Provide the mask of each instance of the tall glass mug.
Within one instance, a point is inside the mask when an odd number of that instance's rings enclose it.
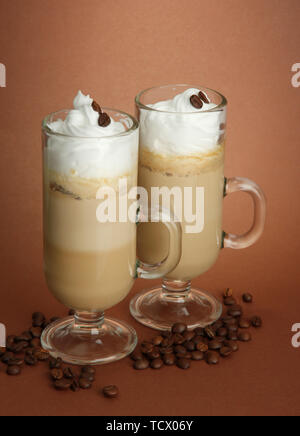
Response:
[[[140,144],[139,185],[147,189],[149,198],[152,198],[152,207],[159,204],[170,205],[178,221],[182,223],[182,256],[180,262],[174,270],[165,276],[162,286],[142,292],[134,297],[130,305],[131,312],[135,319],[146,325],[159,330],[168,330],[175,322],[183,322],[190,328],[207,326],[219,318],[222,312],[222,304],[205,290],[191,289],[191,280],[202,274],[215,264],[222,247],[239,249],[249,247],[261,236],[264,227],[266,208],[264,193],[252,180],[241,178],[224,179],[224,166],[226,115],[227,101],[222,95],[213,90],[185,85],[171,85],[146,90],[140,93],[136,98],[140,121]],[[252,227],[246,234],[240,236],[223,233],[222,222],[223,197],[235,191],[245,191],[252,197],[254,204],[254,219]],[[140,227],[138,237],[138,251],[140,258],[156,262],[168,254],[168,234],[160,223],[147,223]]]
[[[137,207],[138,137],[139,130],[138,122],[128,114],[106,108],[106,113],[115,121],[123,124],[124,128],[122,133],[98,137],[85,137],[58,133],[50,127],[56,123],[63,123],[69,115],[78,118],[80,114],[66,110],[49,115],[43,122],[43,161],[44,209],[44,267],[47,284],[54,296],[67,307],[75,310],[75,315],[55,322],[44,331],[42,337],[42,346],[54,356],[62,358],[65,362],[77,364],[100,364],[118,360],[132,352],[137,342],[136,332],[125,323],[112,318],[104,317],[104,311],[116,305],[128,295],[136,277],[155,278],[164,276],[179,263],[181,252],[181,227],[179,223],[173,223],[169,212],[164,211],[163,215],[166,219],[172,254],[157,264],[145,265],[136,259]]]

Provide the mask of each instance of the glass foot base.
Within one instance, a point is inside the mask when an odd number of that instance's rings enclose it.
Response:
[[[105,318],[103,323],[100,327],[98,326],[90,328],[76,324],[74,316],[58,321],[48,326],[44,331],[41,338],[41,342],[44,349],[48,351],[54,358],[61,358],[65,363],[80,365],[99,365],[119,360],[130,354],[135,349],[137,342],[137,335],[134,329],[129,326],[125,323],[111,318]]]
[[[182,296],[174,296],[166,295],[163,291],[161,287],[143,291],[135,296],[131,301],[130,306],[130,311],[133,317],[139,322],[149,327],[162,331],[170,330],[173,324],[180,322],[185,323],[189,329],[193,329],[197,327],[204,327],[211,324],[220,318],[222,314],[222,304],[216,298],[206,291],[198,289],[192,289],[187,293]]]

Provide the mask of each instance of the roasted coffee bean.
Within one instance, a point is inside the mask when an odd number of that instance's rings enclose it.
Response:
[[[53,323],[60,320],[60,317],[54,317],[50,318],[50,323]]]
[[[200,91],[198,95],[199,95],[199,97],[204,103],[209,104],[210,102],[208,98],[204,92]]]
[[[255,316],[251,318],[251,322],[252,326],[256,328],[260,328],[262,325],[262,321],[261,317],[257,316]]]
[[[160,354],[159,350],[154,349],[150,352],[146,354],[148,355],[146,355],[148,359],[153,360],[160,358]]]
[[[62,359],[58,358],[57,359],[53,357],[50,357],[49,362],[49,368],[52,369],[60,369],[62,365]]]
[[[187,351],[185,347],[181,345],[178,345],[174,347],[174,352],[180,354],[186,354]]]
[[[239,327],[243,329],[247,329],[250,328],[251,324],[250,321],[244,318],[241,318],[239,322]]]
[[[232,297],[233,295],[233,290],[231,288],[227,288],[224,292],[223,296],[225,297],[223,298]]]
[[[79,380],[79,385],[81,389],[86,390],[91,388],[92,386],[92,384],[88,379],[84,378],[81,377]],[[71,386],[71,383],[70,384]]]
[[[228,332],[227,339],[233,341],[237,341],[238,339],[238,333],[233,331],[229,331],[231,332]]]
[[[100,105],[95,101],[93,101],[92,106],[93,110],[99,113],[103,113],[102,112]]]
[[[214,339],[215,337],[215,333],[211,327],[210,326],[206,327],[205,326],[205,330],[204,328],[206,336],[210,339]]]
[[[189,353],[177,353],[176,356],[176,360],[183,358],[189,359],[190,357],[191,359],[191,354]]]
[[[102,391],[104,396],[108,398],[114,398],[118,397],[119,393],[119,390],[117,386],[113,385],[108,385],[110,386],[105,386]]]
[[[185,370],[190,368],[190,360],[185,358],[179,358],[176,363],[177,367],[181,368],[179,369],[183,369]]]
[[[196,335],[194,331],[185,331],[182,335],[185,341],[188,342],[193,340]]]
[[[163,365],[164,364],[162,359],[159,358],[152,360],[150,363],[151,368],[154,369],[160,369]]]
[[[152,351],[154,347],[154,345],[152,343],[145,341],[143,342],[142,342],[140,347],[142,352],[142,353],[146,354]]]
[[[163,343],[164,338],[161,336],[157,336],[153,338],[152,342],[154,346],[158,346],[161,345],[162,341]]]
[[[40,313],[41,312],[37,312],[32,315],[32,326],[35,327],[42,327],[44,322],[45,322],[46,318],[45,318],[44,314]]]
[[[70,387],[73,392],[78,392],[80,390],[79,381],[77,379],[73,379],[71,386],[72,387]]]
[[[100,113],[98,122],[99,126],[104,127],[106,127],[110,125],[111,121],[111,120],[108,114],[106,113]]]
[[[239,305],[235,305],[230,307],[227,313],[229,314],[227,315],[234,317],[234,318],[242,316],[243,312],[242,307]]]
[[[242,342],[247,342],[251,341],[252,337],[250,333],[251,332],[245,331],[243,331],[238,334],[238,340]]]
[[[190,102],[194,108],[199,109],[201,109],[203,106],[203,102],[198,95],[194,94],[196,95],[192,95],[190,99]]]
[[[193,340],[193,341],[196,345],[200,343],[203,343],[206,338],[205,338],[202,336],[196,336]]]
[[[171,346],[173,344],[176,345],[182,345],[185,341],[184,336],[180,334],[176,333],[178,334],[175,334],[171,337],[169,341]]]
[[[196,350],[197,351],[192,351],[191,355],[191,359],[197,361],[202,361],[204,358],[204,353],[200,351]]]
[[[135,349],[131,355],[130,354],[131,359],[135,361],[140,360],[142,360],[144,358],[143,354],[139,349]]]
[[[165,365],[170,366],[175,364],[176,360],[176,358],[174,354],[172,353],[168,354],[165,354],[163,357],[163,361]]]
[[[26,355],[24,359],[24,360],[26,364],[26,365],[31,366],[35,366],[37,363],[38,362],[36,357],[33,355]]]
[[[226,337],[228,333],[228,332],[227,328],[223,327],[222,327],[218,329],[217,332],[217,336],[220,337]]]
[[[63,374],[66,379],[73,379],[75,376],[71,368],[68,367],[63,370]]]
[[[42,329],[39,327],[32,327],[30,330],[30,332],[33,338],[41,339],[40,338],[42,333]]]
[[[161,347],[165,348],[170,346],[170,337],[166,338],[164,338],[161,344]]]
[[[20,358],[14,358],[10,360],[9,359],[8,364],[10,366],[22,366],[24,363],[24,359]]]
[[[191,341],[187,341],[189,342],[186,342],[183,344],[187,351],[191,352],[195,350],[196,349],[196,345],[195,342]]]
[[[214,351],[208,351],[205,356],[205,359],[207,363],[211,365],[215,365],[219,363],[219,354]]]
[[[219,329],[223,327],[224,325],[222,321],[220,320],[216,321],[216,322],[212,324],[212,328],[213,328],[215,332]]]
[[[233,332],[237,332],[238,330],[238,325],[230,325],[227,327],[228,333]]]
[[[236,318],[235,318],[231,316],[227,315],[228,316],[223,317],[222,320],[224,324],[226,327],[230,325],[236,324],[237,322]]]
[[[29,343],[25,341],[21,341],[23,342],[18,342],[16,343],[10,348],[13,353],[19,353],[23,351],[24,350],[29,347]]]
[[[72,385],[72,382],[63,378],[60,380],[56,380],[54,383],[55,390],[56,389],[62,391],[70,389]]]
[[[149,362],[148,360],[144,358],[144,359],[139,360],[135,361],[133,367],[135,368],[133,369],[139,370],[143,370],[149,368]]]
[[[6,352],[6,348],[4,347],[0,347],[0,358],[4,357],[3,356]]]
[[[15,338],[15,341],[16,343],[21,342],[30,342],[32,340],[32,336],[30,332],[28,331],[26,332],[24,332],[20,335]]]
[[[223,357],[228,357],[232,354],[233,350],[232,351],[231,347],[227,347],[225,346],[221,348],[220,351],[220,355]]]
[[[196,327],[198,328],[194,329],[194,332],[196,336],[204,336],[204,328],[200,327]]]
[[[10,335],[12,336],[8,336],[6,340],[6,347],[7,351],[11,351],[11,346],[12,348],[15,344],[15,338],[17,337]]]
[[[202,342],[203,343],[198,343],[196,346],[197,350],[203,352],[203,353],[207,352],[209,348],[208,345]]]
[[[85,379],[91,383],[93,383],[95,379],[95,376],[93,374],[85,373],[81,373],[80,378],[84,378]]]
[[[20,374],[21,373],[21,369],[20,366],[17,365],[7,366],[7,372],[6,370],[7,375],[12,376],[16,376]]]
[[[50,356],[48,352],[44,350],[37,350],[39,351],[35,351],[34,354],[38,361],[44,362],[48,360],[50,357]]]
[[[15,358],[14,354],[11,352],[7,352],[9,351],[5,352],[1,359],[1,362],[5,364],[8,364],[9,361]]]
[[[31,348],[41,348],[41,344],[40,339],[36,338],[35,338],[31,340],[29,344]]]
[[[96,369],[94,367],[90,366],[84,366],[83,368],[82,366],[81,373],[84,374],[94,375],[93,376],[96,374]]]
[[[172,333],[184,334],[183,333],[187,330],[187,325],[183,323],[175,323],[172,327]]]
[[[61,380],[64,376],[63,370],[60,368],[55,368],[50,371],[50,374],[53,380]]]
[[[237,341],[225,341],[223,345],[226,347],[230,347],[231,348],[233,352],[237,352],[239,350],[239,346]]]
[[[210,342],[208,346],[210,350],[220,350],[222,348],[222,344],[219,340],[215,339]]]
[[[236,300],[232,297],[228,297],[224,298],[224,305],[229,306],[233,306],[237,304]]]
[[[253,296],[249,293],[244,293],[242,297],[244,302],[247,303],[252,303],[253,301]]]
[[[173,347],[164,347],[160,348],[160,352],[162,356],[163,355],[172,354],[173,352]]]

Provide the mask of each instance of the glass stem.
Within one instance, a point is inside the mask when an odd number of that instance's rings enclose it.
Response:
[[[177,281],[164,279],[162,285],[163,299],[165,300],[169,300],[181,302],[188,297],[191,287],[191,281]]]
[[[90,332],[91,335],[93,335],[93,331],[98,332],[100,328],[101,329],[104,322],[104,312],[94,313],[93,312],[77,311],[74,316],[75,320],[74,327],[72,327],[76,330],[84,331],[84,333]]]

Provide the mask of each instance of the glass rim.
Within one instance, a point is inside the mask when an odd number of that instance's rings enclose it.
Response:
[[[128,130],[116,134],[100,136],[82,136],[70,135],[62,133],[52,131],[47,124],[53,116],[63,113],[69,112],[74,109],[64,109],[50,113],[43,119],[42,124],[42,131],[49,136],[55,136],[69,138],[87,139],[94,140],[98,140],[112,138],[116,138],[126,136],[137,130],[139,127],[139,123],[137,119],[131,115],[123,111],[106,107],[102,107],[103,111],[108,111],[113,112],[116,114],[121,114],[127,116],[132,122],[132,126]]]
[[[185,115],[189,114],[198,115],[221,111],[227,106],[228,102],[225,96],[224,96],[219,92],[213,89],[207,87],[203,87],[195,86],[187,84],[170,84],[166,85],[151,87],[141,91],[135,98],[135,102],[138,108],[146,110],[160,113],[173,114],[181,114]],[[186,87],[200,89],[200,90],[213,92],[221,98],[221,103],[213,108],[207,110],[196,112],[182,112],[170,111],[162,110],[150,107],[140,102],[142,96],[146,94],[147,92],[158,89],[164,89],[172,87]]]

